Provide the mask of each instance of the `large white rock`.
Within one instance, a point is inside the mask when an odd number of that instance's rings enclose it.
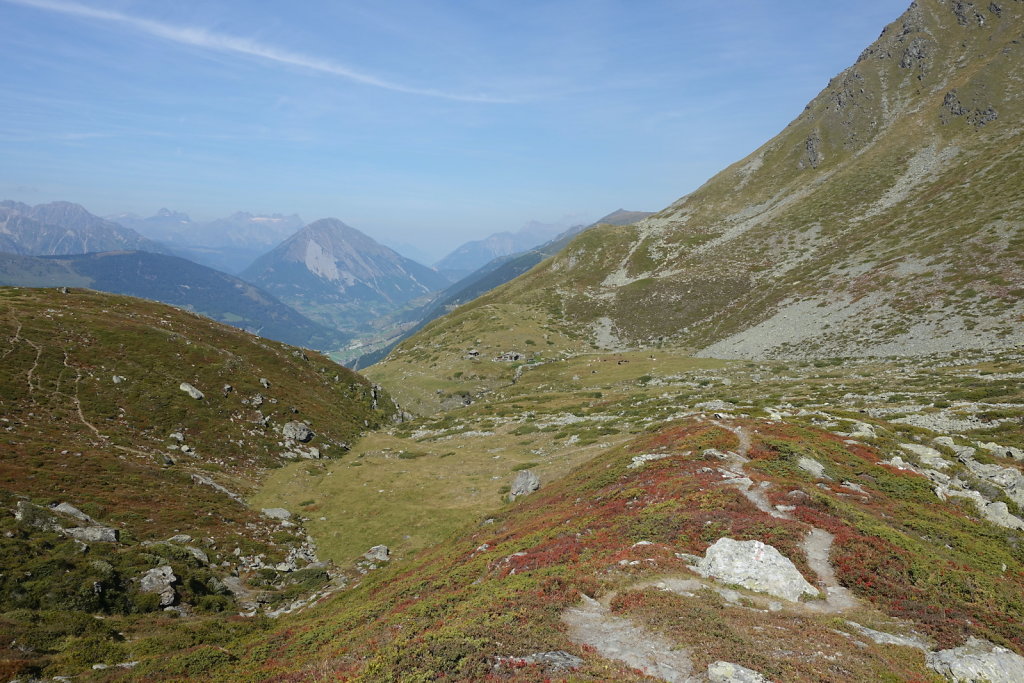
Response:
[[[798,601],[802,596],[819,597],[819,592],[800,573],[791,561],[773,547],[756,540],[740,541],[723,537],[709,547],[704,557],[693,569],[703,576],[715,578],[723,582],[737,584],[753,591],[762,592],[791,601]]]
[[[1024,658],[1008,649],[997,646],[987,641],[971,637],[964,646],[930,653],[925,657],[928,666],[951,681],[966,683],[1019,683],[1024,680]]]
[[[903,443],[899,445],[904,450],[917,456],[921,463],[926,466],[938,469],[945,469],[951,464],[943,457],[942,453],[935,449],[924,445],[908,443]]]
[[[742,666],[728,662],[722,661],[717,661],[708,666],[707,673],[707,679],[712,683],[770,683],[770,680],[758,672]]]
[[[365,559],[375,562],[386,562],[390,560],[390,549],[384,545],[378,545],[371,548],[368,552],[363,555]]]
[[[283,435],[285,438],[304,443],[310,441],[315,435],[308,425],[303,422],[295,421],[287,422],[283,427]]]
[[[806,471],[816,478],[820,479],[825,477],[825,469],[823,465],[816,460],[805,456],[801,456],[797,463],[800,468]]]
[[[981,512],[987,520],[999,526],[1012,529],[1024,530],[1024,520],[1010,513],[1007,505],[1004,502],[998,501],[986,504],[981,508]]]
[[[1002,489],[1005,494],[1019,506],[1024,506],[1024,474],[1015,468],[1002,466],[995,464],[984,464],[966,455],[962,455],[958,458],[973,474]]]
[[[284,521],[288,520],[292,517],[292,513],[286,509],[282,508],[265,508],[261,510],[261,514],[266,517],[271,519]]]
[[[200,400],[204,398],[204,394],[198,389],[194,386],[189,383],[183,382],[179,386],[180,390],[186,393],[192,398],[196,400]]]
[[[540,488],[540,478],[531,470],[520,470],[514,477],[508,497],[511,502],[520,497],[530,494]]]
[[[119,541],[119,530],[98,525],[84,527],[75,527],[64,529],[66,535],[84,542],[104,542],[115,543]]]
[[[988,442],[984,443],[978,442],[976,446],[989,451],[994,455],[1001,457],[1010,458],[1017,460],[1024,460],[1024,450],[1014,447],[1008,447],[1002,446],[994,442]]]
[[[177,598],[173,585],[178,580],[170,566],[165,565],[151,569],[144,573],[140,579],[140,591],[147,593],[154,593],[160,596],[160,606],[164,607],[173,605]]]

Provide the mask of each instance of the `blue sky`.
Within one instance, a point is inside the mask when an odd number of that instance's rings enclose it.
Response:
[[[164,206],[206,219],[237,211],[298,213],[308,220],[332,215],[385,242],[410,244],[436,258],[465,240],[519,227],[530,220],[595,219],[615,209],[659,210],[771,137],[909,5],[909,0],[750,0],[695,2],[688,0],[340,0],[270,1],[0,0],[0,197],[34,203],[67,198],[101,215],[129,211],[148,216]]]

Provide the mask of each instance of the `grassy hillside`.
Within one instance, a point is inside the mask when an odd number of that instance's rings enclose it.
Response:
[[[158,634],[180,616],[240,612],[246,603],[278,604],[331,579],[327,567],[316,565],[312,545],[298,516],[286,524],[266,517],[244,502],[269,472],[295,459],[315,464],[342,455],[362,432],[390,422],[397,408],[381,389],[321,356],[261,338],[161,304],[88,291],[0,288],[0,425],[3,441],[0,480],[2,574],[0,578],[0,674],[60,670],[70,662],[117,660],[118,632],[142,633],[157,639],[145,646],[158,648]],[[173,612],[161,612],[156,595],[141,590],[140,575],[159,566],[171,566],[176,577]],[[307,424],[315,434],[307,443],[287,436],[288,422]],[[88,528],[105,528],[118,542],[76,536]],[[86,517],[50,508],[60,503],[68,503]],[[181,389],[184,382],[203,394],[198,400]]]
[[[1024,57],[1019,37],[1024,15],[1020,2],[987,7],[927,0],[915,4],[774,139],[658,214],[629,227],[588,230],[556,256],[517,279],[464,306],[402,343],[375,373],[381,377],[450,374],[469,371],[460,360],[468,343],[529,353],[670,346],[722,358],[787,358],[913,354],[969,348],[1011,348],[1022,343],[1024,206],[1021,82]],[[515,331],[527,327],[538,347],[527,348]],[[481,386],[501,383],[489,378]]]
[[[352,561],[371,541],[392,547],[391,567],[371,572],[317,607],[282,620],[268,632],[214,640],[168,658],[143,660],[134,675],[171,678],[185,671],[219,680],[433,680],[442,675],[455,680],[647,680],[621,654],[642,640],[667,663],[683,652],[694,676],[719,659],[740,664],[780,681],[941,680],[926,664],[924,651],[948,649],[976,636],[1021,653],[1024,571],[1019,530],[993,523],[970,496],[1003,503],[1012,515],[1022,515],[1018,495],[976,474],[977,463],[1023,472],[1009,449],[1024,446],[1021,378],[1021,355],[932,357],[927,362],[839,360],[783,364],[694,360],[673,354],[636,352],[581,356],[525,371],[517,384],[468,406],[370,435],[320,473],[295,465],[276,471],[255,498],[262,504],[306,505],[319,546],[339,562]],[[720,538],[762,541],[780,550],[827,598],[790,602],[698,575],[688,567]],[[503,499],[515,474],[525,468],[540,474],[541,490],[509,505]],[[602,624],[620,633],[619,655],[586,636]],[[559,669],[556,660],[529,658],[554,651],[576,656],[572,669]],[[934,492],[936,467],[957,482],[943,498]],[[905,445],[933,448],[939,461],[923,459]],[[885,634],[906,638],[899,644],[875,642]]]

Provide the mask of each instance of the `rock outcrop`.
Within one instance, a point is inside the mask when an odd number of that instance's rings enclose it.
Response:
[[[722,582],[737,584],[753,591],[765,593],[791,601],[799,601],[801,597],[818,597],[819,593],[800,573],[791,561],[773,547],[756,540],[738,541],[723,537],[709,547],[704,557],[693,569],[703,576],[714,578]]]
[[[261,510],[261,514],[267,518],[282,521],[287,521],[292,517],[292,513],[286,509],[282,508],[265,508]]]
[[[64,529],[64,533],[68,536],[84,542],[104,542],[115,543],[119,541],[119,531],[113,528],[96,525],[97,526],[75,527]]]
[[[540,488],[540,478],[531,470],[521,470],[516,475],[512,483],[510,491],[508,495],[509,500],[513,501],[520,497],[530,494]]]
[[[309,442],[315,435],[311,428],[305,422],[294,421],[286,423],[282,429],[283,436],[287,439],[303,443]]]
[[[748,668],[728,662],[722,661],[717,661],[708,666],[707,675],[708,680],[712,683],[769,683],[769,679],[757,672]]]
[[[140,577],[140,590],[145,593],[153,593],[159,596],[161,608],[173,605],[177,598],[173,585],[178,579],[169,565],[163,565],[149,570]]]
[[[373,562],[386,562],[390,560],[390,549],[384,545],[378,545],[373,547],[363,555],[364,558]]]
[[[951,681],[966,683],[1018,683],[1024,680],[1024,658],[1009,650],[976,638],[970,638],[964,646],[930,653],[926,657],[928,666]]]

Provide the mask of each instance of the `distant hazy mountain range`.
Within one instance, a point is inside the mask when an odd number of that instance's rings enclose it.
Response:
[[[317,349],[332,349],[343,345],[348,340],[341,333],[313,322],[265,292],[237,278],[179,257],[135,251],[121,251],[76,255],[41,257],[0,254],[0,285],[32,287],[79,287],[155,300],[197,312],[216,320],[275,340]]]
[[[141,235],[136,231],[92,214],[78,204],[63,201],[33,206],[14,201],[2,201],[0,205],[0,251],[15,254],[40,256],[74,254],[119,250],[142,250],[158,253],[170,253],[167,248]]]
[[[167,245],[180,255],[208,266],[231,273],[238,273],[262,255],[303,227],[304,221],[297,215],[256,215],[246,212],[239,212],[227,217],[210,221],[194,221],[186,214],[164,208],[146,219],[133,214],[117,214],[107,218]]]
[[[448,281],[436,271],[404,257],[337,219],[327,218],[310,224],[258,259],[240,274],[242,278],[265,289],[314,320],[346,332],[368,331],[373,320],[389,314],[447,285]]]
[[[497,258],[509,256],[531,249],[559,235],[568,229],[572,229],[568,223],[544,223],[537,221],[531,221],[518,231],[496,233],[482,239],[468,242],[460,246],[435,264],[435,268],[448,278],[450,282],[457,282]],[[574,226],[582,230],[584,225]]]

